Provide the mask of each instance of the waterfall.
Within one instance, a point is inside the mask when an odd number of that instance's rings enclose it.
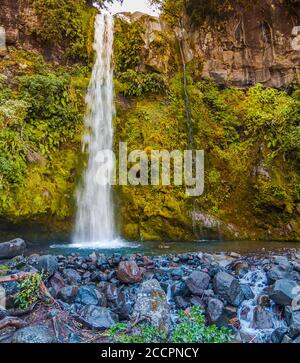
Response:
[[[111,175],[99,175],[101,172],[97,158],[102,150],[112,150],[113,140],[113,131],[112,122],[114,113],[113,92],[113,67],[112,63],[114,22],[112,16],[108,14],[100,14],[96,16],[95,27],[95,32],[94,49],[96,54],[96,58],[86,98],[87,109],[87,113],[85,117],[85,127],[86,131],[84,136],[83,149],[87,151],[88,155],[88,161],[86,170],[83,179],[83,185],[77,190],[77,210],[75,230],[73,238],[73,243],[85,246],[89,243],[101,247],[111,247],[113,242],[116,238],[114,223],[114,213],[111,195],[111,186],[99,184],[99,178],[111,177]],[[108,168],[112,173],[113,167],[113,163],[110,159]]]

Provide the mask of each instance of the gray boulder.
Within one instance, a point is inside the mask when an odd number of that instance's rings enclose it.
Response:
[[[218,324],[222,319],[224,310],[224,306],[223,302],[218,299],[217,299],[214,298],[209,300],[207,308],[207,312],[209,320],[212,323]]]
[[[268,272],[267,275],[268,279],[272,282],[275,282],[276,280],[289,278],[293,269],[293,268],[287,257],[283,256],[276,256],[274,260],[274,264]]]
[[[117,315],[107,308],[103,307],[100,307],[92,305],[85,305],[79,312],[79,316],[81,321],[90,328],[99,329],[107,329],[111,327],[117,323],[119,319]]]
[[[12,343],[55,343],[56,341],[55,337],[46,325],[35,325],[37,326],[32,326],[23,328],[19,330],[15,333],[14,334],[12,338]]]
[[[106,305],[105,302],[105,298],[94,286],[90,285],[85,285],[87,286],[81,286],[78,291],[75,301],[77,304],[86,305],[99,305],[103,306]]]
[[[171,316],[169,306],[167,302],[167,298],[165,293],[157,280],[154,279],[143,282],[141,286],[138,291],[136,300],[132,316],[133,321],[138,318],[140,319],[144,318],[157,328],[166,332],[170,331],[171,325]]]
[[[206,290],[207,289],[210,281],[210,277],[207,273],[199,271],[194,271],[190,276],[189,275],[185,281],[185,282],[189,290],[195,295],[202,295],[205,289]]]
[[[229,274],[225,272],[220,272],[215,275],[213,282],[213,286],[215,294],[216,294],[223,299],[234,306],[239,306],[244,299],[244,294],[238,280]]]
[[[272,290],[270,294],[270,298],[277,304],[282,306],[291,305],[293,301],[293,300],[297,295],[299,292],[297,288],[299,286],[295,281],[286,279],[281,279],[276,281],[272,288]]]
[[[0,243],[0,259],[9,259],[15,257],[24,253],[26,249],[26,245],[25,241],[19,238],[6,242]]]
[[[81,277],[79,273],[75,270],[70,268],[69,269],[65,269],[63,272],[63,276],[65,279],[67,283],[72,285],[77,284],[81,282]]]
[[[275,326],[274,325],[272,317],[272,313],[264,308],[265,307],[257,306],[256,306],[254,310],[253,323],[253,328],[258,329],[271,329]]]
[[[66,303],[71,304],[75,301],[75,298],[78,292],[78,286],[74,285],[72,286],[66,286],[64,287],[60,290],[59,291],[57,295],[57,298]]]
[[[38,271],[46,273],[49,276],[53,276],[58,270],[58,261],[56,257],[51,255],[42,255],[44,256],[39,256],[36,261]]]
[[[271,342],[276,344],[281,343],[284,337],[287,332],[288,329],[285,327],[279,327],[272,332],[271,337]]]
[[[292,312],[289,318],[289,323],[290,325],[288,331],[288,336],[293,339],[297,338],[300,334],[300,312],[298,311],[296,312]]]

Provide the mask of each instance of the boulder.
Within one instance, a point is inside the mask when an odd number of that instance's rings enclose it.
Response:
[[[66,269],[65,269],[63,273],[63,277],[64,277],[67,283],[72,285],[77,284],[81,282],[81,277],[79,273],[75,270],[70,268]]]
[[[287,332],[288,329],[285,327],[279,327],[272,332],[271,337],[271,342],[276,344],[281,343],[284,337]]]
[[[209,300],[207,308],[208,320],[209,318],[210,323],[217,324],[222,320],[222,318],[224,310],[224,306],[223,302],[218,299],[213,298]]]
[[[271,300],[273,300],[276,304],[284,306],[292,304],[293,300],[297,295],[299,292],[298,288],[299,286],[295,281],[286,279],[281,279],[276,281],[272,288],[270,295]]]
[[[135,261],[131,260],[129,261],[121,261],[118,266],[117,273],[117,278],[122,282],[126,284],[136,283],[141,281],[142,279],[142,274],[140,269],[138,266]]]
[[[300,312],[298,311],[296,312],[292,312],[289,318],[289,323],[290,325],[288,331],[288,336],[293,339],[297,338],[300,334]]]
[[[55,293],[56,296],[60,290],[65,286],[65,284],[64,280],[60,274],[61,273],[56,272],[53,276],[49,281],[50,286],[53,290]]]
[[[245,297],[245,299],[250,300],[254,298],[255,296],[251,288],[248,284],[242,284],[240,285],[242,290]]]
[[[282,256],[277,256],[274,261],[275,265],[274,264],[268,272],[267,271],[267,275],[268,279],[272,282],[275,282],[276,280],[288,278],[290,277],[292,270],[292,266],[286,257]]]
[[[108,307],[114,312],[119,315],[120,319],[125,320],[129,320],[133,310],[134,302],[134,298],[129,290],[130,289],[121,289],[116,286],[112,284],[108,284],[106,287],[106,294],[105,292]]]
[[[15,257],[24,253],[26,249],[26,244],[24,240],[18,238],[7,242],[0,243],[0,259],[9,259]]]
[[[195,295],[202,295],[205,289],[206,290],[207,289],[210,281],[210,277],[207,273],[199,271],[195,271],[190,275],[189,275],[185,281],[186,284],[189,290]]]
[[[53,276],[58,270],[58,261],[56,257],[51,255],[45,255],[37,257],[36,263],[38,271],[45,273],[49,276]]]
[[[57,298],[66,303],[71,304],[75,301],[75,298],[78,292],[78,286],[74,285],[72,286],[66,286],[64,287],[60,290],[59,291],[57,295]]]
[[[272,317],[272,313],[263,307],[259,306],[256,306],[254,310],[253,321],[253,328],[256,329],[271,329],[275,326],[274,325]]]
[[[85,305],[79,312],[79,316],[80,320],[90,328],[95,329],[107,329],[111,327],[117,323],[119,319],[118,318],[117,314],[113,313],[110,309],[104,307],[100,307],[92,305]]]
[[[219,272],[214,276],[213,284],[214,292],[223,299],[234,306],[239,306],[244,299],[244,294],[240,285],[239,281],[231,275],[225,272]]]
[[[139,319],[145,319],[157,328],[166,332],[169,332],[171,325],[171,316],[169,306],[167,302],[167,298],[165,293],[157,280],[154,279],[143,282],[137,293],[137,296],[132,316],[132,320]]]
[[[94,286],[90,285],[84,285],[86,286],[81,286],[78,291],[75,301],[77,304],[86,305],[99,305],[103,306],[107,304],[106,303],[104,295],[99,292]]]
[[[23,328],[19,330],[15,333],[14,334],[12,338],[12,343],[53,343],[57,342],[54,336],[46,325],[34,325],[36,326],[31,326]]]

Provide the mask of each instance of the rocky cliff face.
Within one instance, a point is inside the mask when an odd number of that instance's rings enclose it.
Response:
[[[274,0],[269,0],[242,7],[236,6],[232,15],[227,20],[195,26],[191,25],[189,18],[185,17],[183,29],[175,30],[176,36],[161,19],[148,17],[144,18],[144,24],[146,28],[144,40],[146,57],[144,63],[158,71],[165,72],[170,60],[166,61],[166,57],[173,57],[172,52],[166,53],[163,60],[154,50],[156,38],[155,34],[159,32],[169,32],[169,41],[175,44],[177,39],[182,41],[185,59],[188,64],[194,60],[202,64],[201,77],[210,78],[219,83],[244,88],[259,83],[269,87],[281,88],[287,86],[300,75],[300,54],[299,47],[293,50],[293,45],[297,44],[296,33],[292,34],[294,27],[300,24],[300,13],[292,11],[284,5],[282,1]],[[126,14],[119,15],[131,23],[144,16],[140,13]]]

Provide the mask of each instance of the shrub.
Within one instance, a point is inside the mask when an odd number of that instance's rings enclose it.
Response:
[[[37,301],[39,297],[39,290],[43,275],[41,274],[33,274],[35,275],[31,275],[27,278],[21,282],[19,284],[20,291],[17,296],[15,300],[15,301],[19,306],[22,310],[26,309],[31,305]]]
[[[164,91],[166,86],[164,79],[160,74],[156,73],[138,73],[132,70],[128,70],[120,75],[119,80],[121,83],[121,87],[120,91],[126,96],[133,97],[141,97],[150,94],[155,94],[160,93]]]
[[[124,343],[163,343],[167,342],[176,343],[228,343],[234,338],[230,330],[226,328],[218,328],[216,325],[206,326],[202,309],[196,306],[192,306],[189,313],[182,311],[178,312],[179,320],[176,324],[174,329],[170,336],[148,323],[141,324],[134,328],[134,333],[130,335],[126,334],[128,327],[124,324],[118,324],[108,330],[107,335],[114,338],[117,334],[117,340]]]

